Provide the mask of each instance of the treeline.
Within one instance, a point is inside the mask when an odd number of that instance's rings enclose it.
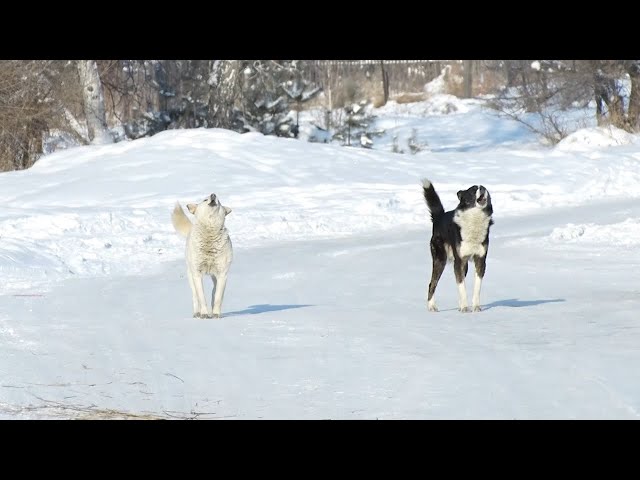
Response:
[[[411,61],[404,63],[389,61],[205,60],[24,60],[0,61],[0,170],[28,169],[43,153],[54,150],[60,141],[72,144],[106,143],[149,136],[163,130],[177,128],[226,128],[241,132],[258,131],[269,135],[298,136],[297,112],[313,105],[327,111],[326,122],[318,127],[331,128],[331,112],[342,109],[350,113],[357,102],[382,106],[390,99],[423,99],[424,85],[445,71],[448,93],[467,97],[494,93],[493,106],[522,121],[527,113],[541,114],[548,135],[553,140],[566,134],[551,112],[594,101],[599,124],[609,123],[630,131],[640,131],[640,60],[575,60]]]

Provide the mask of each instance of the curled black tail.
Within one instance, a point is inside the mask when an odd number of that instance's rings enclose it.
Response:
[[[425,178],[422,181],[424,197],[427,205],[431,214],[432,222],[434,222],[441,216],[445,213],[445,211],[441,201],[432,184],[429,180]]]

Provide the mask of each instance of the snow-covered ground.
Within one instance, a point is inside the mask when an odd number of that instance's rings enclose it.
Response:
[[[640,387],[635,380],[640,363],[640,271],[640,143],[637,137],[591,127],[577,132],[554,148],[544,146],[520,124],[498,117],[475,101],[435,94],[425,102],[403,105],[390,104],[374,112],[388,139],[415,132],[428,147],[415,155],[391,153],[380,141],[373,150],[214,130],[167,131],[150,138],[110,145],[72,148],[43,157],[31,170],[0,174],[0,414],[1,418],[105,418],[130,415],[171,418],[632,418],[640,417]],[[457,190],[480,182],[491,191],[495,214],[481,314],[457,313],[452,268],[447,268],[436,293],[441,313],[427,312],[424,295],[430,272],[428,245],[430,225],[419,182],[425,175],[433,181],[447,209],[455,207]],[[213,191],[233,210],[226,220],[236,251],[220,320],[193,320],[183,258],[185,241],[173,232],[169,217],[173,203],[197,201]]]

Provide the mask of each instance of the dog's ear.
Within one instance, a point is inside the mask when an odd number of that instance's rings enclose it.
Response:
[[[462,196],[464,193],[465,192],[461,190],[457,192],[457,196],[460,202],[462,200]]]
[[[223,207],[225,211],[225,216],[231,213],[232,211],[232,209],[228,207],[225,206]]]
[[[189,204],[188,203],[187,208],[191,214],[195,214],[197,207],[197,205],[195,204]]]

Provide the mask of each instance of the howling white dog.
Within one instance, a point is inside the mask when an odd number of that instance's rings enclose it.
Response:
[[[186,252],[187,274],[192,292],[193,310],[193,316],[199,318],[219,318],[221,314],[221,309],[228,273],[233,257],[232,243],[224,224],[226,215],[230,213],[231,209],[221,204],[214,193],[198,204],[188,204],[187,208],[195,218],[195,223],[191,222],[182,209],[181,205],[177,202],[171,217],[173,225],[177,232],[186,237]],[[212,312],[209,311],[203,288],[203,277],[206,273],[213,279]]]

